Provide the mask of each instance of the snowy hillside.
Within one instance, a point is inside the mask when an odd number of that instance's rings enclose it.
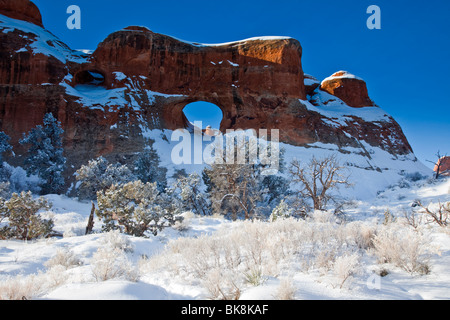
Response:
[[[379,149],[366,146],[370,159],[351,149],[339,152],[333,145],[316,144],[308,148],[283,145],[287,164],[295,158],[302,160],[334,154],[351,170],[350,179],[354,187],[338,191],[347,201],[343,209],[344,216],[335,217],[331,212],[313,212],[306,220],[282,219],[275,221],[231,221],[217,215],[204,217],[188,212],[183,213],[184,221],[164,230],[155,237],[143,238],[129,236],[115,232],[102,232],[103,221],[95,217],[94,234],[84,235],[92,203],[60,195],[49,195],[44,197],[54,204],[52,209],[41,213],[41,217],[55,221],[54,231],[63,237],[24,242],[11,240],[0,241],[0,299],[45,299],[94,300],[98,299],[127,300],[199,300],[222,299],[261,300],[302,299],[450,299],[450,273],[447,267],[450,262],[450,238],[448,229],[433,223],[427,215],[411,206],[417,198],[432,210],[437,210],[439,203],[450,201],[450,179],[436,181],[431,178],[431,172],[411,155],[397,158]],[[155,140],[154,146],[161,158],[161,165],[168,168],[168,178],[179,169],[201,173],[204,165],[188,165],[174,166],[170,160],[170,154],[177,142],[171,142],[171,131],[146,131],[146,137]],[[405,218],[414,217],[416,224]],[[391,257],[394,251],[399,256]],[[206,148],[207,142],[199,147]]]
[[[348,208],[348,222],[339,225],[331,215],[316,213],[306,221],[281,220],[277,222],[231,222],[219,217],[200,217],[186,212],[183,225],[168,229],[156,237],[147,239],[130,237],[113,232],[83,236],[91,205],[58,195],[46,197],[53,202],[53,210],[42,215],[54,218],[56,230],[64,234],[64,238],[33,241],[29,242],[0,241],[0,298],[77,299],[199,300],[213,298],[218,287],[233,293],[227,280],[235,279],[240,300],[270,300],[286,297],[290,299],[450,299],[450,237],[447,229],[423,222],[416,230],[406,224],[401,211],[410,209],[410,203],[418,197],[434,203],[450,200],[450,179],[438,182],[418,181],[407,188],[400,186],[391,188],[369,201],[361,201]],[[428,266],[425,274],[405,271],[401,264],[380,262],[375,249],[366,240],[372,232],[378,232],[378,241],[398,239],[403,241],[405,265],[414,260],[408,250],[417,250],[417,261]],[[215,261],[206,261],[221,252],[230,258],[221,262],[222,269],[201,269],[215,266]],[[386,208],[396,217],[395,222],[383,224]],[[245,253],[257,254],[259,261],[255,264]],[[100,231],[101,222],[96,219],[94,231]],[[249,269],[235,260],[239,254]],[[291,252],[293,244],[297,249]],[[202,271],[208,275],[196,274]],[[233,247],[238,242],[240,247]]]
[[[280,143],[280,149],[285,149],[285,162],[288,166],[294,159],[306,162],[313,156],[320,158],[335,154],[339,162],[347,167],[350,175],[349,181],[354,185],[352,188],[339,190],[343,196],[350,199],[359,200],[371,199],[388,187],[393,186],[413,175],[428,177],[432,175],[432,171],[422,163],[412,154],[395,156],[377,147],[373,147],[362,141],[361,148],[340,148],[332,144],[315,143],[306,148]],[[155,141],[154,146],[161,158],[161,165],[168,169],[168,177],[172,176],[176,170],[184,169],[187,173],[196,172],[200,174],[205,165],[194,165],[188,164],[174,165],[171,158],[171,154],[175,146],[181,142],[172,140],[173,131],[166,130],[147,130],[143,127],[144,136]],[[192,158],[191,163],[194,163],[194,152],[205,153],[206,147],[214,142],[204,141],[201,145],[195,143],[204,137],[191,134]],[[341,116],[342,111],[337,115],[332,113],[333,109],[327,112],[334,117]],[[380,108],[368,108],[383,113]],[[361,113],[368,112],[372,118],[374,114],[367,111],[361,110]],[[362,154],[362,150],[366,150],[366,154]],[[308,107],[315,108],[310,103]],[[341,107],[349,109],[349,107]]]

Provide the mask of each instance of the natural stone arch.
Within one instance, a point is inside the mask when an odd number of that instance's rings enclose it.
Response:
[[[186,120],[182,111],[187,104],[198,101],[203,101],[215,104],[222,110],[224,117],[220,130],[233,129],[281,128],[282,120],[278,116],[296,118],[288,108],[291,102],[306,98],[303,72],[301,63],[302,49],[299,41],[287,37],[257,38],[219,45],[204,45],[186,42],[139,27],[129,27],[111,34],[103,41],[92,55],[89,62],[81,68],[85,69],[104,70],[106,80],[104,85],[108,89],[124,87],[124,83],[114,77],[116,73],[121,72],[134,81],[139,81],[139,88],[164,94],[166,99],[158,99],[146,107],[152,115],[160,120],[158,129],[178,129],[186,126]]]
[[[219,131],[224,132],[228,129],[232,129],[237,115],[236,107],[223,99],[211,97],[200,96],[198,97],[186,97],[176,101],[168,102],[163,104],[162,118],[163,122],[163,128],[171,130],[175,130],[188,127],[188,120],[183,111],[187,105],[197,102],[207,102],[216,105],[221,110],[223,115]]]
[[[187,118],[190,123],[197,123],[201,124],[202,129],[206,129],[208,126],[212,129],[220,129],[221,124],[224,118],[222,109],[216,105],[208,102],[202,101],[196,101],[185,106],[183,112]]]
[[[78,71],[75,75],[73,81],[73,86],[80,85],[105,85],[106,83],[106,77],[104,72],[94,68],[89,68]]]

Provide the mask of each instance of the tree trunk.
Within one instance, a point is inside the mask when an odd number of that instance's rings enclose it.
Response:
[[[92,207],[88,222],[88,224],[86,228],[86,232],[85,235],[91,234],[94,226],[94,219],[95,209],[95,205],[92,201]]]

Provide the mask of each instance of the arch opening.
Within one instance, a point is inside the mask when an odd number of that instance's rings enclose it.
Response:
[[[221,108],[216,105],[212,103],[201,101],[197,101],[199,102],[194,102],[187,105],[183,108],[183,112],[188,122],[188,126],[192,126],[196,123],[201,123],[201,129],[204,130],[208,129],[209,126],[212,131],[219,131],[222,123],[224,119],[224,114]]]
[[[102,86],[105,82],[105,77],[102,72],[95,70],[86,70],[79,72],[75,77],[75,85],[85,85],[98,86]]]

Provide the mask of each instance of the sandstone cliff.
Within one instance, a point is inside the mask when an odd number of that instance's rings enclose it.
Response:
[[[284,37],[255,38],[219,45],[207,45],[186,42],[139,27],[129,27],[115,32],[106,38],[90,56],[72,50],[43,27],[39,10],[28,0],[0,0],[0,130],[11,136],[18,160],[24,151],[18,143],[23,134],[41,122],[45,113],[52,112],[61,122],[65,131],[64,142],[66,153],[72,171],[90,159],[102,155],[122,161],[132,158],[145,147],[145,132],[155,129],[176,129],[186,127],[188,123],[182,109],[191,102],[202,101],[214,103],[222,109],[224,116],[220,129],[279,129],[282,142],[298,146],[308,146],[318,142],[359,149],[361,154],[371,157],[362,144],[380,148],[395,156],[410,154],[412,150],[399,125],[370,99],[365,82],[346,72],[339,72],[321,82],[309,75],[304,75],[301,61],[303,49],[297,40]]]

